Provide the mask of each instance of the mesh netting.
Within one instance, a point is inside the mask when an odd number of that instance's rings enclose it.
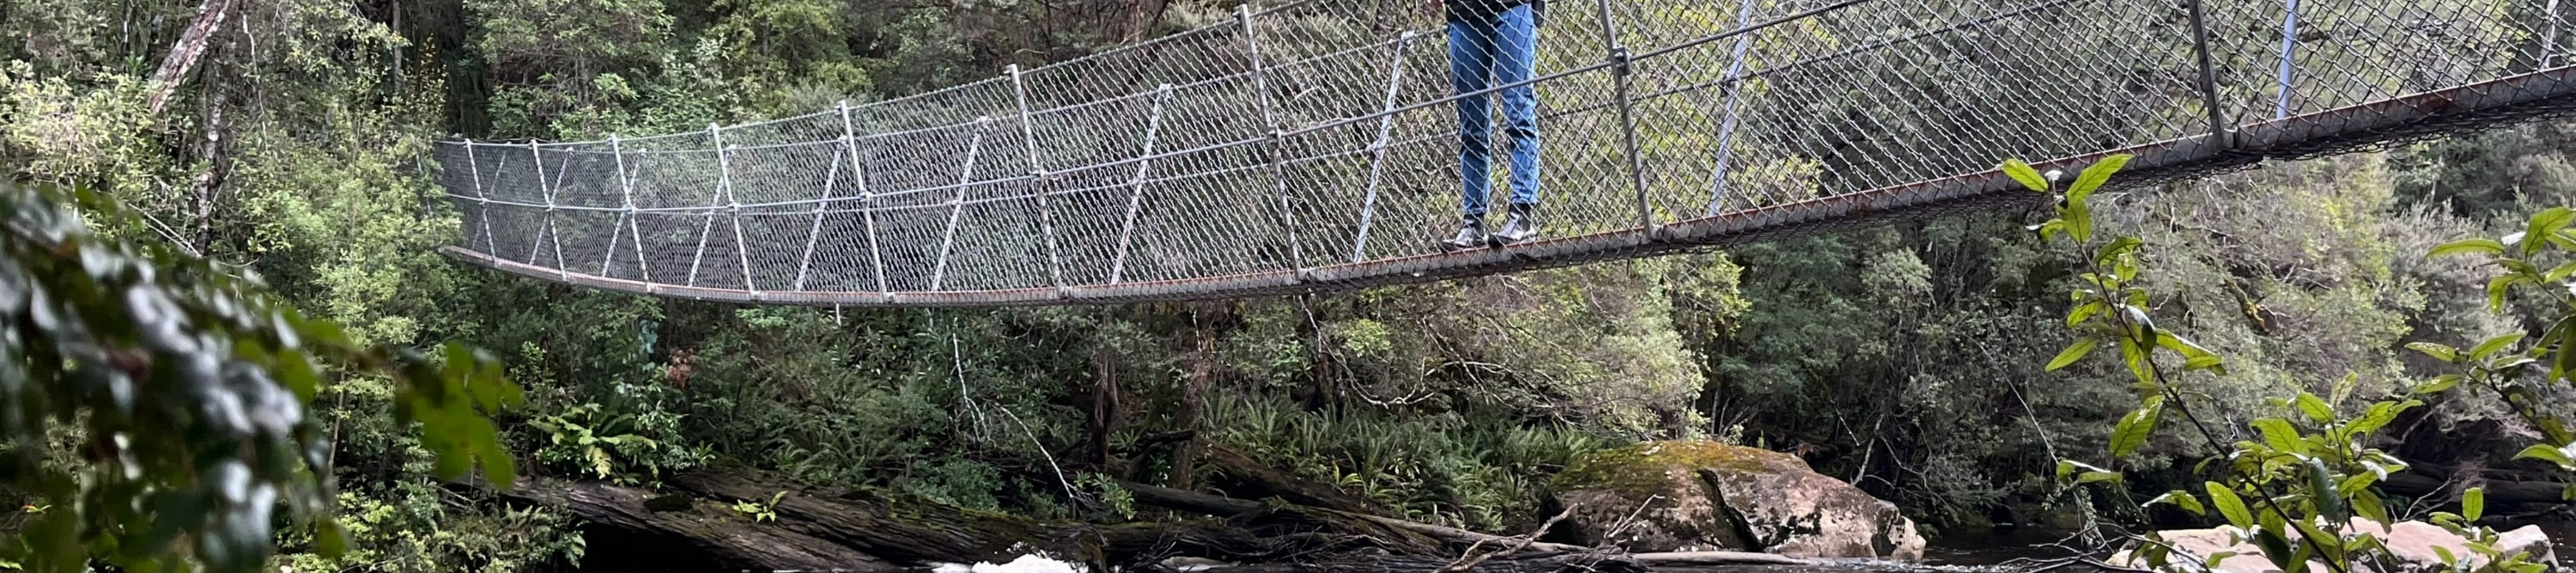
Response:
[[[798,304],[973,305],[1200,298],[1355,288],[1633,257],[2001,206],[2035,198],[1992,171],[2003,157],[2057,158],[2041,167],[2071,169],[2108,152],[2138,153],[2121,185],[2155,184],[2280,159],[2346,152],[2570,111],[2575,91],[2555,2],[2547,0],[1771,0],[1554,2],[1537,15],[1533,49],[1512,51],[1506,15],[1468,14],[1466,30],[1415,0],[1315,0],[1266,9],[1246,8],[1224,23],[934,92],[769,121],[667,135],[582,142],[450,142],[439,149],[446,185],[463,218],[462,258],[518,273],[600,288],[693,298]],[[1433,246],[1461,222],[1460,147],[1481,140],[1492,148],[1493,204],[1513,190],[1507,149],[1534,146],[1542,240],[1445,254]],[[1532,58],[1527,80],[1465,64]],[[1462,130],[1462,103],[1488,109],[1487,129]],[[1516,118],[1507,100],[1517,90],[1536,95],[1535,112]],[[1535,133],[1508,128],[1517,119],[1535,119]]]

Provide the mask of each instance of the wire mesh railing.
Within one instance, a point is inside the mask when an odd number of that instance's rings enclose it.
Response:
[[[462,218],[461,258],[522,274],[599,288],[694,298],[794,304],[968,305],[1220,297],[1409,282],[1656,254],[1766,236],[1983,208],[2022,199],[1992,169],[2002,157],[2053,158],[2065,165],[2110,152],[2139,153],[2130,185],[2225,170],[2263,159],[2332,153],[2568,111],[2574,94],[2557,2],[2546,0],[1731,0],[1697,3],[1559,0],[1543,10],[1531,80],[1459,90],[1446,18],[1415,0],[1310,0],[1267,8],[1245,7],[1218,24],[928,93],[703,131],[579,142],[449,142],[439,148],[444,183]],[[1540,241],[1446,253],[1433,246],[1460,221],[1460,103],[1525,86],[1536,91]],[[1497,153],[1495,194],[1509,188]]]

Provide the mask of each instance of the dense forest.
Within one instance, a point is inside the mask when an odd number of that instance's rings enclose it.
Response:
[[[2045,213],[1995,212],[1780,240],[1714,252],[1346,293],[1211,302],[998,310],[881,310],[745,307],[602,293],[505,276],[442,258],[458,227],[427,157],[432,142],[451,136],[561,139],[676,131],[910,93],[1206,22],[1229,6],[1166,0],[876,2],[805,0],[0,0],[0,112],[0,161],[15,179],[89,188],[140,215],[99,231],[198,255],[231,272],[257,276],[303,313],[337,322],[356,344],[429,347],[456,340],[495,354],[526,400],[494,418],[520,473],[652,487],[680,470],[732,465],[965,508],[1051,518],[1146,519],[1117,481],[1209,490],[1211,460],[1240,458],[1341,488],[1417,521],[1488,531],[1526,531],[1544,519],[1544,484],[1578,455],[1648,439],[1704,438],[1783,451],[1896,504],[1933,533],[2175,518],[2057,479],[2059,459],[2093,459],[2135,401],[2128,376],[2109,362],[2042,371],[2069,341],[2066,295],[2080,270],[2026,228]],[[2576,123],[2542,122],[2378,151],[2256,166],[2239,173],[2102,197],[2104,228],[2141,239],[2159,320],[2230,359],[2227,371],[2184,374],[2204,417],[2237,421],[2272,415],[2298,391],[2363,403],[2445,372],[2405,346],[2422,340],[2463,346],[2498,334],[2541,330],[2558,310],[2521,303],[2491,313],[2481,261],[2425,257],[2437,244],[2519,230],[2527,214],[2576,200]],[[283,530],[275,562],[303,571],[569,570],[594,549],[573,518],[439,478],[438,457],[396,413],[404,392],[393,380],[347,376],[320,387],[310,406],[334,443],[327,456],[348,551],[328,558],[308,531]],[[2384,445],[2429,479],[2564,481],[2566,477],[2511,455],[2540,434],[2491,396],[2465,395],[2388,427]],[[2159,435],[2127,467],[2134,492],[2173,490],[2211,450],[2203,442]],[[2564,415],[2576,399],[2556,388],[2540,403]],[[0,516],[0,531],[35,518]]]

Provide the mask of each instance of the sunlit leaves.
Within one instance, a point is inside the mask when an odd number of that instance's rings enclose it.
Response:
[[[2000,170],[2031,191],[2040,192],[2047,192],[2050,187],[2049,182],[2031,166],[2019,159],[2008,159],[2000,166]]]
[[[2251,528],[2254,524],[2254,518],[2242,499],[2226,485],[2213,481],[2206,482],[2204,487],[2210,498],[2211,503],[2229,523],[2240,528]]]
[[[2491,255],[2502,255],[2507,251],[2505,243],[2492,239],[2473,238],[2449,242],[2440,245],[2431,250],[2428,256],[2433,257],[2441,257],[2461,254],[2480,253]]]
[[[2045,370],[2052,371],[2061,369],[2079,360],[2089,354],[2099,343],[2098,339],[2088,338],[2081,338],[2074,342],[2064,349],[2046,365]]]
[[[2544,240],[2532,240],[2536,237],[2543,238],[2555,236],[2559,231],[2568,227],[2571,222],[2576,222],[2576,211],[2565,207],[2553,207],[2534,214],[2528,221],[2519,246],[2520,257],[2527,258],[2538,255],[2543,245],[2548,243]]]
[[[2545,444],[2536,444],[2528,447],[2516,454],[2515,459],[2525,459],[2545,461],[2555,464],[2565,469],[2576,471],[2576,444],[2565,446],[2553,446]]]
[[[2207,510],[2198,497],[2190,492],[2179,490],[2174,490],[2161,495],[2146,502],[2144,506],[2170,505],[2195,515],[2205,515]]]
[[[2071,202],[2081,202],[2099,189],[2114,174],[2134,157],[2129,154],[2115,154],[2103,158],[2083,170],[2075,182],[2070,185],[2067,194]]]
[[[2109,447],[2112,458],[2116,459],[2128,456],[2143,446],[2158,424],[2164,411],[2165,403],[2162,395],[2153,395],[2148,398],[2144,407],[2135,410],[2124,416],[2115,427]]]

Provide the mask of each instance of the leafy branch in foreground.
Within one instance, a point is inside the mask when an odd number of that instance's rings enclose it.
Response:
[[[2509,295],[2516,291],[2536,294],[2527,300],[2548,306],[2554,317],[2538,339],[2526,341],[2526,333],[2510,333],[2486,339],[2465,351],[2434,343],[2410,343],[2410,348],[2460,368],[2461,372],[2439,376],[2417,391],[2425,393],[2446,392],[2461,386],[2495,393],[2522,420],[2539,431],[2544,442],[2524,448],[2516,458],[2546,461],[2566,471],[2576,471],[2576,435],[2564,419],[2542,410],[2542,391],[2552,385],[2576,385],[2576,260],[2543,270],[2539,259],[2546,255],[2561,258],[2576,251],[2576,210],[2558,206],[2536,213],[2526,222],[2524,230],[2498,239],[2470,238],[2439,245],[2428,254],[2433,257],[2483,253],[2502,273],[2492,278],[2486,288],[2490,312],[2503,312]],[[2567,499],[2576,499],[2576,485],[2563,493]]]
[[[275,524],[312,519],[321,551],[337,553],[345,537],[329,516],[329,439],[305,407],[327,378],[381,376],[394,382],[397,416],[421,426],[421,444],[436,454],[439,477],[455,479],[479,464],[486,478],[507,485],[514,473],[487,414],[522,400],[493,358],[452,342],[432,352],[396,347],[360,347],[329,321],[308,318],[270,297],[257,279],[233,276],[202,259],[151,249],[95,232],[66,205],[82,204],[89,220],[125,223],[131,216],[103,197],[46,187],[0,184],[0,377],[0,439],[10,450],[0,461],[0,488],[54,505],[24,525],[15,543],[0,544],[0,558],[26,571],[82,571],[96,558],[129,571],[185,570],[244,571],[259,569],[274,550]]]
[[[2135,378],[2139,407],[2121,418],[2111,435],[2108,452],[2113,465],[2144,447],[2169,413],[2178,414],[2210,449],[2228,453],[2200,464],[2194,473],[2218,473],[2197,491],[2174,490],[2147,501],[2146,506],[2168,505],[2200,517],[2214,511],[2271,564],[2284,570],[2307,570],[2307,563],[2320,563],[2329,571],[2386,570],[2397,558],[2363,520],[2383,525],[2393,523],[2376,485],[2407,466],[2402,460],[2364,444],[2373,434],[2423,401],[2404,396],[2375,401],[2353,413],[2337,410],[2357,379],[2346,375],[2331,400],[2306,392],[2274,403],[2294,415],[2253,420],[2249,425],[2260,440],[2226,441],[2195,413],[2164,360],[2178,362],[2181,371],[2226,375],[2224,359],[2153,320],[2151,294],[2139,284],[2141,239],[2128,235],[2097,242],[2089,201],[2130,158],[2115,154],[2088,166],[2062,193],[2055,189],[2055,179],[2018,160],[2005,162],[2003,172],[2033,191],[2056,195],[2056,218],[2031,227],[2046,241],[2064,240],[2078,251],[2083,268],[2066,323],[2079,337],[2045,366],[2050,372],[2073,365],[2104,345],[2119,349],[2121,363]],[[2483,493],[2472,488],[2464,497],[2462,512],[2436,514],[2436,523],[2468,539],[2474,555],[2449,556],[2447,565],[2461,571],[2536,573],[2544,568],[2520,555],[2497,555],[2494,531],[2472,525],[2483,511]],[[2177,564],[2175,547],[2149,536],[2136,556],[2158,570],[2208,570],[2234,555],[2223,551]],[[2059,461],[2059,476],[2080,483],[2121,483],[2119,471],[2072,460]]]

